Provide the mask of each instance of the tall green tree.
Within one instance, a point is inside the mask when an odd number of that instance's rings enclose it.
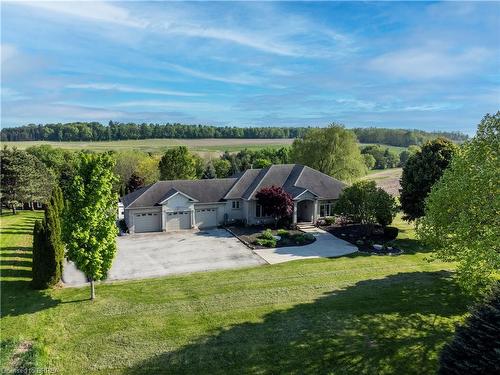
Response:
[[[458,280],[465,290],[476,295],[489,288],[493,280],[499,276],[500,262],[499,230],[500,226],[500,131],[500,111],[493,115],[486,115],[480,124],[476,135],[470,142],[466,143],[454,157],[449,167],[433,188],[426,201],[425,216],[417,222],[417,232],[420,238],[436,249],[436,256],[442,260],[458,262]]]
[[[224,178],[228,177],[231,173],[231,162],[228,160],[224,159],[220,158],[222,159],[217,159],[213,161],[213,165],[215,169],[217,178]]]
[[[16,206],[23,203],[28,203],[32,206],[32,201],[38,201],[44,203],[48,201],[53,184],[54,177],[50,170],[39,160],[34,156],[22,150],[15,149],[9,149],[5,146],[1,151],[0,155],[1,161],[1,184],[2,201],[12,209],[14,215],[16,212]]]
[[[432,187],[441,177],[444,171],[448,166],[457,150],[457,146],[447,139],[442,138],[438,138],[424,144],[420,150],[409,158],[404,166],[401,179],[400,200],[405,220],[414,220],[424,215],[424,202]]]
[[[181,146],[166,150],[159,163],[160,178],[163,180],[188,179],[195,179],[197,172],[195,159],[185,146]]]
[[[33,238],[32,284],[35,289],[45,289],[55,285],[60,282],[62,276],[64,256],[64,248],[61,237],[61,216],[64,205],[61,189],[57,185],[53,189],[50,201],[46,206],[44,219],[35,223]]]
[[[353,132],[344,128],[343,126],[333,124],[326,128],[317,128],[308,130],[302,138],[296,139],[293,143],[291,151],[291,158],[294,162],[306,165],[338,179],[345,181],[350,181],[367,173],[367,169],[359,149],[356,136]]]
[[[116,237],[118,232],[116,224],[116,209],[118,197],[113,191],[113,184],[117,177],[113,174],[114,162],[113,158],[107,154],[81,154],[76,173],[69,187],[66,199],[67,205],[65,210],[63,230],[63,238],[66,245],[67,255],[86,276],[89,280],[91,285],[91,300],[95,298],[94,281],[105,279],[110,268],[116,252]]]

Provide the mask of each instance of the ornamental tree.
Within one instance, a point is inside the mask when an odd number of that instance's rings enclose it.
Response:
[[[395,199],[389,194],[382,189],[377,187],[374,181],[360,181],[355,183],[351,186],[344,189],[335,206],[335,210],[336,214],[343,216],[354,222],[371,225],[377,223],[385,227],[391,223],[397,212],[397,207]]]
[[[454,157],[449,167],[433,188],[426,201],[425,216],[417,222],[417,233],[421,239],[433,247],[438,258],[447,261],[458,262],[457,274],[459,282],[465,290],[476,295],[489,289],[494,279],[498,278],[500,266],[500,250],[498,236],[500,225],[500,157],[500,111],[493,115],[486,115],[480,124],[475,137],[464,145]]]
[[[116,218],[116,208],[118,197],[113,191],[113,183],[117,180],[113,172],[114,160],[107,154],[81,154],[79,160],[75,175],[70,184],[67,194],[67,202],[63,224],[63,236],[67,251],[67,255],[86,276],[91,283],[91,301],[95,298],[94,281],[105,279],[110,268],[116,251],[116,236],[118,232],[115,222]]]
[[[409,157],[404,166],[401,179],[400,200],[402,209],[405,215],[405,220],[414,220],[424,215],[424,202],[432,187],[440,178],[452,159],[457,150],[457,146],[450,141],[444,138],[438,138],[424,144],[420,151]]]
[[[293,201],[291,195],[282,188],[275,186],[271,186],[269,187],[265,187],[259,190],[256,195],[258,202],[262,207],[263,211],[274,218],[276,224],[281,219],[292,215],[293,211]]]

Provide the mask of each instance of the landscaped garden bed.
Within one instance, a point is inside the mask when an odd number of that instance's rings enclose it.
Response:
[[[393,227],[386,227],[385,230],[379,225],[371,225],[371,229],[367,224],[352,223],[346,224],[335,223],[328,226],[322,226],[322,228],[337,237],[356,245],[361,252],[385,255],[395,255],[400,254],[404,251],[395,247],[393,243],[398,233],[397,228]]]
[[[261,226],[250,226],[246,227],[242,226],[233,226],[228,228],[229,230],[248,246],[253,249],[261,249],[273,247],[301,246],[310,244],[316,240],[313,235],[298,230],[278,229],[272,229]]]

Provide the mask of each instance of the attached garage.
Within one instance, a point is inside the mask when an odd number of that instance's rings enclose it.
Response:
[[[203,209],[196,209],[195,214],[196,226],[201,229],[205,228],[216,227],[217,225],[217,208],[205,208]]]
[[[161,213],[139,213],[134,216],[134,233],[155,232],[161,232]]]
[[[190,229],[191,227],[191,211],[176,211],[172,212],[166,212],[166,230],[169,231],[173,230]]]

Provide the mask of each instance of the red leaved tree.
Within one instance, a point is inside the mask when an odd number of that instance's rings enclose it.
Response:
[[[256,195],[258,202],[262,207],[263,212],[264,212],[268,215],[273,216],[276,225],[279,219],[292,215],[293,211],[293,201],[291,195],[284,190],[280,187],[274,186],[269,187],[265,187],[258,191]]]

